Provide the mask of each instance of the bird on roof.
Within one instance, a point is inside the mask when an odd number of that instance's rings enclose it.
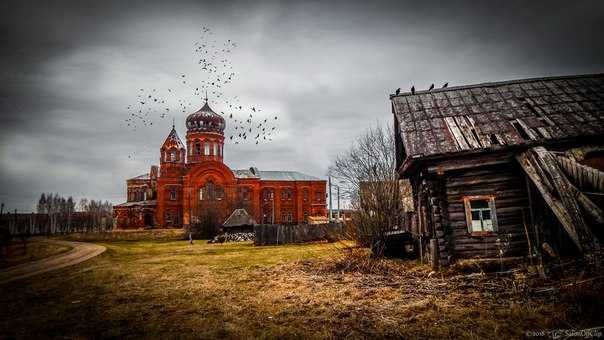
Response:
[[[411,88],[411,92],[414,96],[415,92],[415,88],[413,85]]]
[[[443,88],[447,88],[448,86],[448,82],[447,82],[441,87]]]
[[[395,95],[399,95],[401,91],[401,88],[397,88],[395,93],[397,94]]]
[[[431,84],[431,85],[428,90],[429,91],[433,90],[434,88],[434,84]]]

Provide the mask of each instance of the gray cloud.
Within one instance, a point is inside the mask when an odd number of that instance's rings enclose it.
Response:
[[[280,133],[274,142],[263,145],[225,145],[225,160],[233,169],[254,166],[264,169],[298,170],[322,177],[334,155],[348,147],[359,133],[376,122],[390,123],[391,117],[387,95],[397,87],[427,88],[431,83],[456,85],[537,76],[599,72],[604,71],[604,37],[600,22],[604,14],[603,2],[449,1],[428,6],[413,2],[226,2],[90,1],[9,1],[0,3],[0,51],[0,121],[0,200],[12,208],[28,211],[42,190],[119,202],[124,199],[124,179],[147,171],[150,164],[158,164],[158,149],[169,131],[171,119],[158,119],[152,127],[130,131],[124,127],[125,107],[135,101],[137,88],[172,87],[177,73],[196,74],[191,46],[203,24],[212,28],[219,37],[240,43],[233,59],[237,80],[224,92],[280,115]],[[184,139],[184,112],[176,115],[177,130]],[[134,161],[126,158],[134,152]]]

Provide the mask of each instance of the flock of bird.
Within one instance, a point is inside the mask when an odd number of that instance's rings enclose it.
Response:
[[[178,73],[172,87],[164,88],[155,87],[138,89],[135,103],[126,107],[128,117],[124,120],[126,127],[132,130],[153,126],[157,118],[165,118],[169,116],[184,115],[195,112],[202,105],[204,100],[216,108],[224,109],[223,111],[215,110],[227,120],[226,141],[236,144],[270,142],[278,131],[278,116],[265,113],[258,105],[245,105],[241,103],[239,96],[229,97],[225,91],[226,87],[234,81],[236,75],[230,56],[238,45],[230,39],[219,41],[214,38],[214,33],[210,28],[203,26],[198,40],[193,43],[195,60],[201,75],[191,75],[184,73]],[[128,157],[133,160],[134,155]]]
[[[415,88],[415,86],[412,86],[410,90],[411,94],[414,95],[416,91]],[[401,88],[397,88],[395,92],[396,95],[399,95],[401,92]],[[435,85],[433,84],[431,84],[428,90],[428,91],[432,91],[434,89]],[[448,82],[441,87],[442,88],[447,88],[448,86]]]

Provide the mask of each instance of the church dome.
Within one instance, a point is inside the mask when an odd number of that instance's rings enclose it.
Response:
[[[223,117],[216,113],[211,109],[206,100],[206,102],[202,108],[195,112],[190,114],[186,119],[186,124],[188,132],[213,132],[222,134],[225,128],[225,121]]]

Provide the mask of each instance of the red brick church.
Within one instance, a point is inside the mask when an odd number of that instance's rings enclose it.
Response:
[[[318,178],[294,171],[265,171],[252,167],[242,170],[231,170],[223,161],[223,152],[225,121],[223,117],[212,110],[207,102],[200,110],[189,115],[186,120],[186,147],[182,142],[173,126],[168,136],[160,149],[160,166],[151,166],[150,172],[127,180],[127,202],[114,206],[117,228],[122,229],[152,227],[186,227],[200,222],[205,217],[210,215],[222,224],[237,209],[243,209],[258,223],[292,224],[308,222],[308,216],[326,216],[326,181]]]

